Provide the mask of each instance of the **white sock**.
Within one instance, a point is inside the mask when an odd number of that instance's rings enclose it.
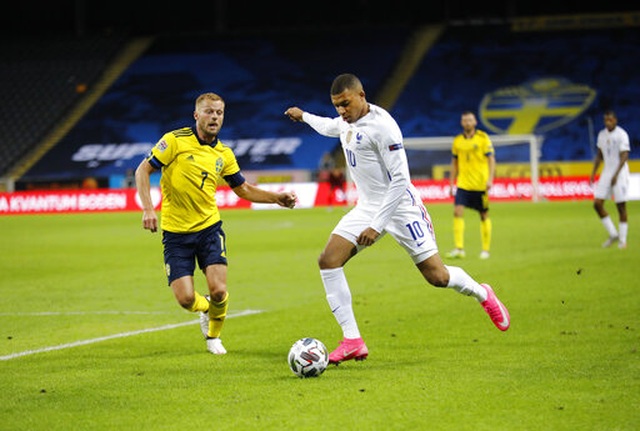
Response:
[[[487,300],[487,294],[485,289],[462,269],[463,268],[445,265],[449,273],[449,282],[447,286],[464,295],[474,297],[480,302]]]
[[[618,232],[617,232],[614,224],[610,216],[609,215],[601,219],[601,221],[608,233],[610,238],[618,236]]]
[[[325,290],[328,303],[333,314],[336,320],[341,327],[343,332],[344,338],[359,338],[361,337],[352,307],[352,296],[342,267],[333,269],[321,269],[320,273]]]
[[[619,225],[619,242],[622,243],[626,243],[627,241],[628,227],[628,222],[620,222]]]

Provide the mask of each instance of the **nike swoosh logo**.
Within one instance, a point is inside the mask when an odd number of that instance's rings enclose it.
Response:
[[[346,357],[356,352],[359,348],[354,348],[356,349],[353,349],[349,351],[344,351],[343,353],[343,357]]]
[[[498,324],[503,327],[509,325],[509,320],[507,317],[507,315],[501,303],[498,303],[503,319],[503,321]]]
[[[422,246],[425,242],[426,241],[421,241],[423,242],[418,242],[417,245],[418,247]]]

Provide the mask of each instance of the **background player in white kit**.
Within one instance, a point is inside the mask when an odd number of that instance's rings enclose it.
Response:
[[[353,74],[341,74],[334,79],[330,92],[331,100],[339,116],[334,118],[319,117],[293,106],[284,112],[292,120],[305,122],[321,135],[340,138],[350,175],[354,182],[358,195],[357,204],[339,222],[332,232],[318,261],[328,303],[343,332],[343,341],[329,356],[330,362],[336,364],[349,359],[362,360],[368,356],[368,349],[361,336],[353,311],[351,293],[343,269],[344,265],[362,249],[373,244],[387,232],[406,250],[425,279],[433,286],[452,288],[461,294],[475,297],[481,304],[497,328],[505,332],[510,327],[510,317],[507,309],[499,300],[489,285],[478,283],[459,267],[444,265],[438,252],[432,222],[418,192],[411,182],[406,154],[403,145],[403,136],[395,120],[382,108],[367,102],[361,81]]]
[[[609,236],[602,246],[608,247],[618,240],[618,247],[622,249],[627,247],[628,222],[627,217],[626,203],[628,199],[629,173],[628,161],[630,149],[629,134],[621,127],[617,125],[618,120],[614,111],[608,110],[603,114],[604,127],[599,133],[597,139],[597,153],[594,160],[592,172],[590,178],[590,183],[593,184],[598,168],[603,162],[603,169],[594,189],[594,208],[598,215]],[[616,205],[619,217],[619,223],[617,231],[611,218],[604,207],[605,199],[613,198]]]

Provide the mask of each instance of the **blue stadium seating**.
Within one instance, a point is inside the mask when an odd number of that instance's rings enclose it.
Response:
[[[375,96],[388,79],[411,32],[408,27],[391,31],[373,31],[354,34],[317,32],[298,34],[295,40],[288,34],[237,36],[162,36],[127,70],[67,136],[23,177],[24,181],[72,177],[121,175],[138,164],[141,156],[77,162],[73,158],[81,145],[152,145],[164,132],[192,124],[193,99],[207,90],[219,93],[227,100],[227,113],[221,138],[231,143],[246,139],[300,138],[302,145],[291,157],[253,157],[249,153],[238,158],[243,169],[316,169],[323,153],[334,148],[338,141],[318,136],[307,127],[294,125],[283,116],[284,109],[294,104],[323,115],[336,115],[329,98],[329,84],[338,73],[353,72],[362,77],[369,100],[375,102]],[[570,113],[542,114],[529,132],[545,135],[541,160],[591,160],[593,135],[602,125],[602,110],[613,107],[634,142],[632,157],[637,158],[640,128],[634,120],[640,113],[640,84],[634,77],[640,61],[636,55],[639,28],[551,32],[512,32],[506,25],[450,27],[424,59],[391,110],[406,137],[452,135],[458,133],[460,112],[468,109],[479,113],[481,127],[493,134],[510,128],[516,123],[511,117],[501,120],[490,117],[500,108],[519,116],[525,108],[542,100],[547,108],[554,107]],[[83,62],[72,55],[77,47],[63,55],[53,54],[45,66],[29,56],[22,74],[34,84],[43,84],[38,70],[63,70],[53,83],[54,90],[25,89],[11,100],[19,107],[10,121],[0,123],[0,131],[6,136],[15,133],[10,146],[2,145],[2,150],[24,155],[25,147],[14,149],[15,143],[28,143],[27,150],[64,114],[78,97],[61,78],[91,82],[96,76],[96,64],[104,68],[105,49],[92,50],[98,54]],[[26,127],[16,116],[24,110],[37,113],[39,129],[28,131],[34,122],[32,113]],[[2,90],[7,91],[25,84],[13,83]],[[5,157],[10,164],[16,157]],[[8,67],[0,69],[6,77]],[[30,111],[27,102],[35,102]],[[517,99],[512,94],[527,95]],[[90,72],[84,70],[89,62]]]
[[[97,143],[154,143],[167,131],[193,124],[193,102],[199,93],[213,91],[224,97],[227,103],[225,122],[220,138],[229,143],[244,139],[264,139],[300,137],[302,144],[291,159],[270,158],[254,160],[250,154],[238,158],[243,169],[316,169],[323,153],[336,146],[337,141],[319,136],[309,128],[292,124],[283,114],[287,107],[297,104],[308,110],[330,116],[337,115],[330,102],[329,88],[334,77],[339,73],[352,72],[361,76],[366,87],[373,91],[380,87],[392,69],[409,34],[408,30],[390,33],[374,32],[359,35],[355,45],[353,36],[343,33],[313,33],[301,35],[293,43],[289,34],[258,37],[159,37],[150,49],[131,66],[67,136],[45,157],[26,174],[23,180],[51,179],[61,176],[105,176],[136,167],[140,158],[75,164],[72,159],[79,146]]]
[[[631,53],[637,52],[640,38],[640,28],[632,27],[614,29],[520,32],[513,32],[508,25],[449,27],[433,49],[429,52],[405,89],[392,111],[407,137],[453,135],[460,132],[460,113],[465,110],[477,112],[480,127],[490,133],[507,131],[515,118],[535,106],[537,111],[528,115],[530,127],[519,133],[532,133],[544,136],[541,161],[572,161],[593,159],[594,134],[603,127],[602,112],[610,107],[617,112],[620,125],[628,131],[633,142],[632,157],[639,158],[640,125],[635,120],[640,114],[640,82],[636,78],[640,57]],[[499,107],[482,104],[499,89],[508,90]],[[487,120],[494,108],[511,113],[502,124],[496,120]],[[591,89],[594,97],[587,106],[581,106]]]
[[[3,38],[1,49],[3,59],[0,63],[0,93],[3,97],[3,102],[0,107],[0,176],[4,174],[42,140],[83,96],[83,89],[92,86],[125,40],[123,34],[111,33],[82,37],[57,37],[30,39]]]

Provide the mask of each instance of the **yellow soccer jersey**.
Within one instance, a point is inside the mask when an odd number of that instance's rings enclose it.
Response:
[[[188,233],[197,232],[214,224],[221,219],[215,196],[218,185],[224,183],[224,177],[238,173],[240,169],[233,151],[218,140],[214,142],[214,146],[200,143],[192,128],[186,127],[165,134],[152,149],[149,159],[155,158],[163,164],[160,182],[163,198],[161,210],[161,230],[177,233]]]
[[[469,139],[465,138],[464,134],[459,134],[454,138],[452,146],[452,153],[453,157],[457,158],[458,168],[457,187],[470,191],[485,191],[487,188],[487,183],[489,175],[489,166],[488,157],[494,153],[493,145],[488,134],[480,130],[476,130],[475,134]]]

